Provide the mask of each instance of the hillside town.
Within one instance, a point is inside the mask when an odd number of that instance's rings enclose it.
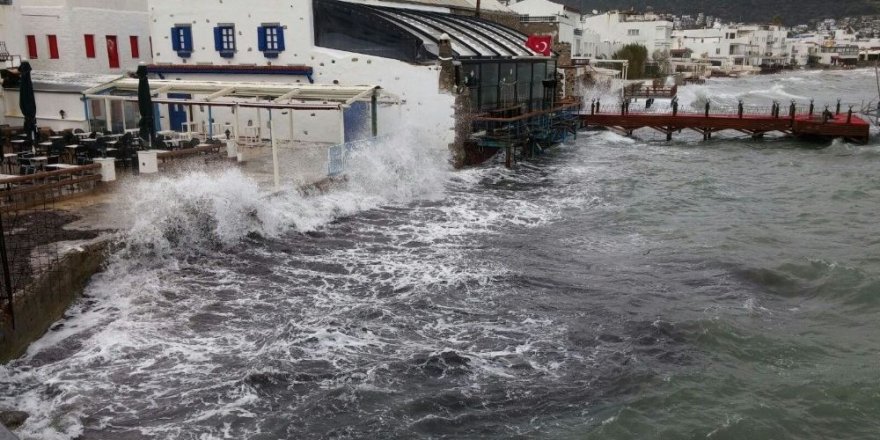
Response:
[[[876,358],[880,343],[852,330],[860,311],[866,335],[880,335],[876,291],[880,278],[874,206],[880,108],[880,18],[819,18],[798,26],[770,12],[766,23],[738,23],[700,12],[673,15],[656,9],[583,10],[558,0],[0,0],[0,389],[0,440],[166,438],[702,438],[867,437],[876,432]],[[855,365],[847,375],[832,368]]]
[[[551,0],[356,0],[268,1],[244,16],[235,4],[212,9],[212,1],[124,0],[108,4],[91,0],[16,0],[0,3],[0,59],[3,63],[2,123],[14,128],[28,126],[19,104],[20,64],[26,59],[34,85],[36,112],[33,124],[45,132],[16,145],[41,157],[63,156],[64,145],[36,148],[57,131],[130,135],[118,147],[110,137],[96,144],[115,151],[116,166],[135,161],[138,150],[155,144],[175,149],[197,138],[204,142],[224,142],[229,156],[241,159],[242,147],[310,142],[330,145],[356,141],[366,134],[381,135],[391,128],[381,121],[415,115],[420,107],[454,97],[445,118],[460,121],[445,127],[440,136],[451,146],[456,166],[480,161],[470,134],[484,131],[479,119],[468,125],[460,120],[506,108],[527,113],[569,104],[582,105],[584,87],[611,80],[675,79],[675,84],[717,76],[739,76],[799,68],[846,68],[880,60],[880,37],[875,37],[869,20],[823,20],[793,28],[771,23],[730,23],[702,14],[674,16],[651,10],[581,11]],[[152,82],[153,133],[166,133],[162,139],[137,131],[143,116],[137,109],[135,70],[140,66]],[[99,162],[107,156],[106,150],[70,150],[68,161]],[[272,125],[273,108],[286,115],[287,123]],[[5,133],[8,142],[24,133]],[[8,163],[21,151],[9,151]],[[375,29],[363,25],[371,20],[377,22]]]

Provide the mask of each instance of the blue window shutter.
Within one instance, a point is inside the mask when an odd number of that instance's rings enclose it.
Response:
[[[192,51],[193,49],[193,45],[191,28],[189,27],[184,27],[182,29],[184,33],[185,48],[184,49],[188,51]]]
[[[216,51],[221,51],[224,49],[223,45],[223,41],[222,28],[218,26],[214,28],[214,32],[215,48]]]
[[[275,29],[277,29],[277,41],[278,39],[277,47],[279,52],[285,50],[284,30],[282,26],[279,26]]]
[[[266,38],[266,28],[262,26],[258,28],[258,50],[261,51],[266,51],[267,49]]]
[[[180,28],[174,27],[171,30],[171,35],[172,47],[174,51],[179,51],[181,50],[179,37]]]

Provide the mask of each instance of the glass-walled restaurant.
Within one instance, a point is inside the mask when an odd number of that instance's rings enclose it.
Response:
[[[508,62],[486,61],[463,61],[462,67],[463,77],[462,83],[469,88],[473,112],[509,109],[518,107],[524,112],[535,111],[549,107],[555,90],[552,81],[555,77],[556,61],[552,60],[512,60]]]
[[[334,0],[314,0],[315,46],[379,56],[416,64],[432,63],[439,59],[440,38],[449,38],[454,60],[461,62],[459,84],[469,87],[473,110],[479,112],[517,107],[526,112],[545,108],[550,105],[552,87],[545,88],[545,80],[552,82],[556,71],[556,58],[543,56],[526,47],[526,35],[497,23],[468,16],[415,9],[407,9],[358,4]]]

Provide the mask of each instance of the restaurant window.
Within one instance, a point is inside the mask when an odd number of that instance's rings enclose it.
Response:
[[[49,51],[49,55],[50,59],[59,59],[59,55],[58,44],[56,35],[47,35],[47,43]]]
[[[84,38],[86,57],[89,58],[96,58],[95,40],[95,36],[91,34],[85,34]]]
[[[28,35],[26,36],[28,51],[28,55],[30,59],[38,59],[37,43],[35,35]]]
[[[542,108],[542,104],[544,97],[544,86],[543,81],[546,77],[547,67],[545,63],[533,63],[532,88],[532,93],[533,111]]]
[[[517,103],[516,98],[517,72],[516,64],[512,63],[502,63],[500,67],[499,96],[499,103],[501,107],[508,108],[513,106]]]
[[[230,24],[221,24],[214,28],[215,50],[224,58],[232,58],[236,51],[235,26]]]
[[[186,58],[191,56],[193,49],[192,28],[188,25],[178,25],[173,27],[171,32],[172,48],[181,58]]]
[[[498,104],[499,66],[497,63],[485,63],[481,65],[481,77],[480,110],[488,110],[497,108]]]
[[[130,42],[131,56],[134,60],[140,58],[139,51],[139,40],[138,36],[130,36]]]
[[[278,24],[264,24],[258,28],[258,48],[268,58],[277,58],[279,53],[285,51],[284,34],[284,29]]]
[[[531,89],[532,67],[532,63],[524,62],[517,65],[518,76],[517,83],[517,102],[526,105],[526,109],[527,111],[531,109]]]
[[[468,87],[470,95],[472,110],[477,111],[479,110],[479,97],[480,71],[479,64],[472,63],[474,64],[464,64],[462,67],[462,85]]]

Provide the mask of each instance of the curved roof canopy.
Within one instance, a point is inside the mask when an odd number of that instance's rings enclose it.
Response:
[[[396,59],[409,62],[426,62],[436,60],[439,55],[439,42],[443,34],[449,35],[455,59],[475,59],[546,58],[526,47],[527,35],[496,23],[469,16],[421,10],[360,5],[334,0],[315,0],[315,41],[317,46]]]

